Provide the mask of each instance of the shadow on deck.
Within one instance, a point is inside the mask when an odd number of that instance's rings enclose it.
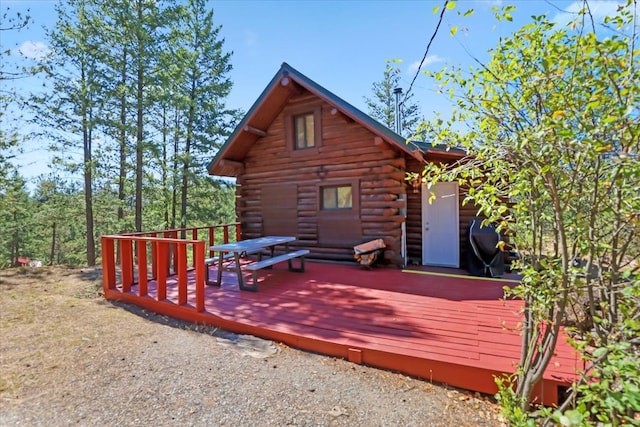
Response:
[[[139,296],[135,285],[125,293],[121,287],[104,292],[108,299],[125,301],[153,311],[193,322],[217,326],[238,333],[249,334],[281,342],[296,348],[347,359],[352,362],[390,370],[425,379],[483,393],[497,392],[494,376],[513,372],[520,355],[521,338],[518,331],[522,302],[517,300],[502,300],[504,286],[512,286],[515,280],[478,278],[461,275],[459,271],[420,268],[401,270],[386,268],[364,270],[355,265],[309,262],[304,273],[289,272],[285,263],[260,272],[259,293],[239,291],[234,271],[224,271],[222,287],[206,287],[204,291],[204,311],[197,311],[194,286],[189,286],[186,304],[178,304],[178,282],[173,276],[166,280],[166,299],[158,300],[157,281],[148,281],[147,295]],[[576,369],[581,367],[578,355],[564,340],[560,340],[556,354],[537,389],[535,399],[546,404],[557,404],[559,388],[568,386],[577,377]],[[194,280],[192,272],[188,272],[190,284]]]

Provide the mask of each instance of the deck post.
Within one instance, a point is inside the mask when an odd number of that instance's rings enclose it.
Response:
[[[177,262],[178,288],[178,305],[185,305],[187,302],[187,246],[186,242],[177,243],[177,255],[175,259]]]
[[[105,295],[108,290],[116,288],[115,267],[114,240],[111,236],[101,236],[102,248],[102,256],[103,278],[103,291]]]
[[[169,259],[169,255],[168,248],[169,244],[163,241],[156,241],[159,264],[157,282],[157,300],[162,301],[166,300],[166,296],[167,292],[166,284],[168,269],[163,266],[168,264]]]
[[[158,267],[159,269],[158,259],[157,244],[153,241],[151,241],[151,271],[153,280],[157,279],[158,275]],[[151,236],[155,238],[158,235],[154,233]]]
[[[170,243],[170,255],[173,262],[173,274],[177,273],[178,269],[178,265],[179,261],[178,262],[176,251],[176,246],[178,246],[174,243]],[[178,239],[178,234],[175,230],[169,234],[170,238],[174,239]]]
[[[237,242],[241,241],[241,228],[240,223],[236,223],[235,225],[236,239]]]
[[[192,231],[191,241],[192,240],[198,240],[198,229],[196,228],[195,227]],[[195,263],[195,258],[197,246],[196,245],[192,245],[192,259]]]
[[[195,280],[196,302],[196,309],[199,313],[205,311],[204,297],[205,289],[205,267],[204,263],[205,243],[200,241],[195,243],[194,246],[196,247],[194,260],[195,270]]]
[[[126,293],[131,291],[131,286],[133,283],[133,241],[128,239],[120,240],[121,264],[122,293]]]
[[[138,272],[139,296],[143,297],[147,296],[148,290],[148,278],[147,255],[147,239],[136,240],[138,256]]]
[[[209,247],[215,245],[215,227],[213,226],[209,226],[209,243],[208,245]],[[209,257],[213,257],[215,253],[214,251],[209,250]]]

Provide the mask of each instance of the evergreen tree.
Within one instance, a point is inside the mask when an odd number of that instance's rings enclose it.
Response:
[[[18,257],[33,257],[34,254],[28,250],[29,236],[32,230],[31,225],[32,214],[34,210],[26,186],[25,180],[20,176],[15,168],[12,168],[11,172],[4,184],[0,186],[0,223],[3,227],[3,233],[0,233],[0,268],[11,266],[18,266]]]
[[[117,179],[110,175],[110,181],[117,181],[117,219],[120,224],[118,231],[122,232],[134,227],[128,227],[125,217],[128,202],[127,194],[133,191],[128,189],[131,185],[128,179],[132,174],[133,168],[129,165],[134,162],[130,155],[136,150],[132,145],[132,135],[136,134],[132,117],[133,99],[133,89],[131,71],[133,67],[132,60],[132,51],[133,35],[130,23],[134,21],[130,0],[115,0],[107,2],[101,2],[98,11],[103,20],[104,28],[98,36],[99,40],[100,51],[96,53],[100,56],[105,109],[102,124],[106,134],[111,138],[116,147],[117,158],[110,158],[105,160],[116,165],[117,173]]]
[[[78,265],[84,263],[83,251],[84,239],[82,231],[84,227],[83,220],[83,191],[71,182],[67,182],[52,173],[49,177],[39,177],[35,191],[33,203],[35,210],[31,225],[34,231],[33,248],[31,252],[37,259],[44,260],[49,265],[57,264]]]
[[[135,231],[142,231],[143,225],[142,221],[144,166],[144,158],[145,150],[148,146],[150,139],[148,134],[145,130],[145,115],[149,112],[151,99],[148,98],[149,90],[155,80],[154,75],[158,71],[156,58],[159,52],[160,38],[160,33],[162,26],[162,14],[157,2],[153,0],[132,0],[131,4],[135,13],[133,19],[128,28],[133,29],[133,40],[132,47],[135,94],[135,162]]]
[[[45,128],[52,139],[57,142],[57,148],[63,157],[79,147],[82,154],[80,159],[66,157],[66,163],[71,170],[78,168],[83,175],[85,207],[86,260],[89,267],[96,264],[96,255],[93,210],[93,179],[95,167],[93,160],[94,150],[94,132],[97,126],[96,118],[100,116],[100,85],[98,69],[99,65],[95,60],[96,44],[96,36],[101,30],[101,22],[98,16],[93,13],[93,0],[71,0],[57,5],[58,19],[54,29],[48,32],[52,53],[43,65],[48,74],[51,90],[42,96],[33,96],[33,106],[37,109],[36,119],[41,126]]]
[[[396,131],[396,96],[393,89],[400,87],[400,69],[393,66],[388,60],[384,74],[384,78],[380,81],[372,83],[373,98],[364,97],[369,110],[369,115],[392,130]],[[413,100],[413,94],[409,94],[408,97],[401,96],[400,102],[402,136],[407,137],[415,133],[417,126],[421,120],[419,107]]]
[[[226,109],[223,101],[230,91],[230,54],[223,51],[223,40],[204,1],[194,0],[176,5],[174,1],[132,0],[71,0],[57,5],[58,21],[48,35],[52,53],[39,64],[45,72],[45,84],[40,93],[31,95],[29,104],[54,153],[52,163],[62,174],[41,179],[32,198],[22,185],[23,193],[8,185],[22,182],[9,161],[0,162],[0,195],[5,206],[17,201],[14,210],[6,209],[0,221],[4,226],[11,221],[24,222],[25,207],[29,204],[37,214],[30,219],[31,227],[8,225],[14,240],[3,242],[0,254],[5,264],[14,263],[17,255],[35,256],[48,262],[78,265],[86,255],[86,264],[93,265],[99,255],[94,236],[144,229],[166,229],[168,225],[190,226],[233,221],[235,199],[229,186],[218,183],[207,177],[205,166],[239,115]],[[70,184],[80,175],[82,188]],[[1,144],[12,139],[12,135],[2,134]],[[8,160],[3,150],[1,160]]]
[[[0,188],[7,183],[4,181],[10,176],[13,170],[12,160],[19,151],[19,141],[18,134],[15,128],[15,120],[7,120],[7,112],[12,104],[14,104],[19,100],[19,96],[9,82],[29,76],[32,72],[19,67],[9,68],[10,61],[9,60],[10,56],[15,55],[15,51],[9,47],[3,45],[0,51]],[[24,15],[20,13],[11,14],[8,7],[2,15],[2,19],[0,22],[0,35],[9,31],[19,31],[27,28],[31,21],[30,15]],[[5,55],[7,60],[4,59]]]
[[[196,181],[196,176],[204,172],[204,157],[209,158],[216,148],[216,143],[229,130],[228,121],[233,112],[226,110],[223,100],[230,92],[232,84],[228,76],[231,69],[230,59],[231,54],[223,51],[224,40],[219,38],[220,27],[214,24],[213,11],[207,9],[205,0],[189,0],[186,4],[175,8],[166,53],[164,57],[167,83],[171,82],[172,104],[175,114],[174,143],[181,140],[182,144],[174,144],[174,155],[180,164],[180,171],[174,170],[172,175],[180,177],[180,228],[187,226],[188,192]]]

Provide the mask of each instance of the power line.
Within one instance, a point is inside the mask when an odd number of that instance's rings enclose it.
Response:
[[[409,96],[413,86],[428,55],[431,46],[439,30],[440,26],[443,21],[444,14],[447,8],[447,6],[450,0],[445,0],[442,9],[435,29],[428,43],[423,57],[410,84],[408,89],[402,102],[403,103],[407,100]]]

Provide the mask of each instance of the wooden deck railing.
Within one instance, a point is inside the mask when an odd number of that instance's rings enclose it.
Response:
[[[177,300],[170,302],[181,306],[190,306],[201,312],[205,310],[204,303],[205,269],[204,258],[213,254],[208,249],[211,245],[241,240],[241,231],[239,223],[146,232],[141,232],[102,236],[101,240],[102,248],[103,289],[106,299],[127,300],[133,297],[151,298],[160,303],[167,301],[167,279],[176,275],[178,292]],[[149,280],[154,280],[157,287],[153,294],[149,293],[148,284]],[[188,297],[190,289],[195,291],[195,301],[190,302]],[[189,280],[188,271],[195,270],[194,280]],[[115,255],[119,250],[119,258]]]

